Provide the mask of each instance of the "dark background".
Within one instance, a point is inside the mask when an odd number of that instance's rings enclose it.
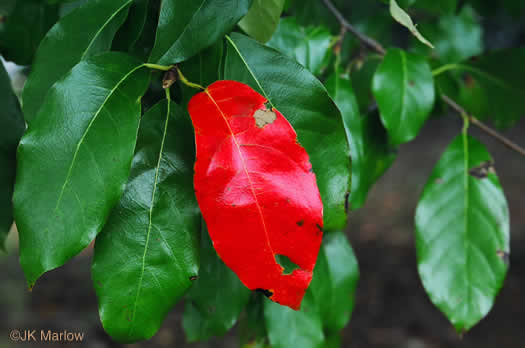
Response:
[[[361,275],[356,298],[357,303],[350,323],[343,331],[343,347],[362,348],[518,348],[525,347],[525,273],[525,184],[523,179],[525,172],[525,159],[472,128],[472,133],[486,145],[496,161],[496,168],[509,203],[511,220],[511,266],[504,286],[490,314],[461,339],[444,316],[432,304],[425,293],[417,273],[414,243],[414,228],[413,217],[417,201],[428,176],[446,146],[461,131],[461,120],[456,114],[428,120],[421,134],[413,141],[401,147],[396,162],[372,190],[367,203],[361,210],[351,213],[347,232],[359,262]],[[87,250],[63,267],[45,274],[37,283],[32,292],[27,290],[16,250],[16,232],[9,236],[10,255],[0,257],[0,347],[46,346],[53,347],[61,345],[38,343],[34,344],[12,343],[9,339],[9,331],[13,329],[47,329],[86,332],[83,344],[73,343],[69,345],[98,348],[124,346],[115,343],[105,334],[98,318],[97,303],[90,276],[91,250]],[[128,347],[239,347],[235,330],[222,337],[202,343],[186,344],[181,325],[183,307],[180,303],[170,314],[159,332],[150,341],[131,345]],[[505,135],[525,146],[525,119]]]

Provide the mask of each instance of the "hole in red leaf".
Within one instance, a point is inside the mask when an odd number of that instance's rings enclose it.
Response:
[[[300,269],[300,267],[294,263],[286,256],[277,254],[275,257],[276,261],[280,266],[284,268],[283,272],[282,274],[286,275],[290,274],[296,269]]]

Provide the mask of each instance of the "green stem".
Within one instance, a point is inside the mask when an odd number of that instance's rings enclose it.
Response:
[[[432,71],[432,74],[434,77],[439,75],[445,72],[450,70],[459,69],[459,65],[457,64],[446,64],[440,67],[439,67]]]
[[[155,64],[147,63],[145,63],[144,66],[149,68],[151,69],[163,71],[168,71],[173,68],[173,65],[167,66]]]
[[[205,90],[205,88],[204,87],[200,85],[189,81],[182,73],[178,67],[176,67],[176,68],[178,75],[179,80],[184,84],[191,88],[199,89],[201,90]]]
[[[165,93],[168,104],[168,108],[169,110],[169,105],[171,101],[170,94],[170,88],[168,87],[169,88],[165,88]]]

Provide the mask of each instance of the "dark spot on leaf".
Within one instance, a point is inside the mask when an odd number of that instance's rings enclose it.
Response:
[[[410,80],[409,83],[410,86],[414,86],[415,84],[416,83],[412,80]]]
[[[435,181],[436,184],[439,184],[443,183],[443,179],[441,178],[436,178]]]
[[[304,220],[300,220],[295,223],[300,227],[304,225]]]
[[[479,179],[483,179],[487,177],[489,173],[495,173],[494,166],[494,162],[492,161],[485,161],[479,165],[469,170],[469,174],[475,178]]]
[[[208,307],[208,312],[210,313],[214,313],[216,311],[216,307],[215,306],[212,306]]]
[[[497,252],[497,256],[506,264],[504,265],[509,265],[510,261],[510,256],[509,252],[501,250],[498,250]]]
[[[270,298],[273,294],[273,292],[269,290],[265,289],[258,288],[253,291],[255,291],[259,293],[261,293],[265,295],[266,297]]]
[[[198,279],[198,276],[196,275],[192,275],[194,276],[190,276],[189,279],[190,281],[194,281]]]

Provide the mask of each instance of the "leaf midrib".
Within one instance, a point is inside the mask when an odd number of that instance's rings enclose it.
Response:
[[[247,168],[245,159],[236,138],[236,135],[233,131],[224,113],[210,93],[208,89],[204,91],[216,107],[225,123],[226,124],[239,154],[241,161],[243,165],[243,169],[249,181],[250,189],[255,200],[255,202],[261,221],[265,233],[267,244],[273,256],[277,255],[274,251],[271,245],[269,236],[268,231],[262,209],[257,197],[251,177]]]
[[[94,43],[98,38],[101,33],[118,14],[125,8],[130,5],[133,0],[129,0],[126,2],[111,15],[97,31],[82,54],[80,58],[81,62],[85,57]]]
[[[159,62],[163,60],[164,58],[170,51],[180,40],[186,32],[192,23],[195,17],[201,10],[204,5],[207,1],[208,0],[203,0],[202,2],[193,14],[189,21],[188,21],[180,35],[177,38],[173,44],[169,46],[168,50],[158,59],[156,60]]]
[[[80,148],[84,141],[92,126],[97,119],[101,112],[104,108],[109,100],[124,81],[132,74],[136,71],[144,66],[144,64],[140,64],[142,65],[137,66],[131,70],[119,80],[115,86],[104,100],[99,108],[98,108],[79,141],[77,144],[74,154],[65,179],[63,184],[58,198],[57,203],[53,211],[53,215],[56,213],[61,203],[65,189],[70,180],[73,168],[76,162],[76,158],[80,149]],[[49,229],[49,224],[46,228],[47,232]]]
[[[151,233],[153,212],[155,205],[155,199],[158,183],[160,164],[163,157],[164,148],[167,131],[169,122],[170,110],[170,101],[168,98],[167,106],[167,110],[163,133],[159,154],[155,171],[155,176],[153,186],[151,201],[149,212],[149,218],[145,245],[144,248],[144,252],[142,258],[142,264],[139,281],[137,288],[137,292],[133,306],[133,310],[131,318],[131,324],[128,333],[128,337],[130,337],[134,330],[135,326],[133,325],[137,307],[137,305],[141,290],[145,271],[146,261],[146,257],[149,245],[149,241]]]

